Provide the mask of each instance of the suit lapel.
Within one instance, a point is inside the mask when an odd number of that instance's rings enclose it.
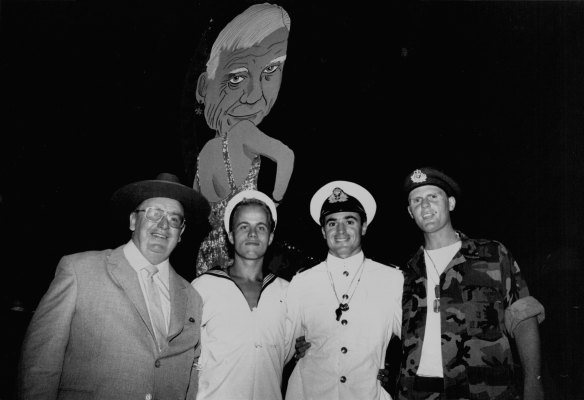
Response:
[[[130,265],[124,255],[123,250],[123,245],[114,250],[108,259],[108,268],[115,281],[121,286],[132,303],[149,331],[155,343],[156,343],[155,336],[143,294],[136,271]]]
[[[184,321],[186,313],[188,297],[187,296],[185,282],[178,275],[170,265],[169,267],[169,277],[170,295],[171,309],[170,324],[168,338],[169,342],[181,332],[184,326]]]

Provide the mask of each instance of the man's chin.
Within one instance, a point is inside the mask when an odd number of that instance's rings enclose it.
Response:
[[[355,254],[359,251],[353,247],[345,246],[340,247],[339,245],[339,247],[335,247],[335,248],[330,250],[332,254],[339,258],[343,259]]]
[[[148,254],[144,254],[144,255],[148,261],[152,263],[154,265],[158,264],[164,261],[169,258],[170,253],[165,247],[164,249],[160,248],[149,248],[148,250]]]
[[[263,254],[258,253],[254,252],[250,252],[245,254],[241,257],[247,260],[259,260],[263,258],[265,253]]]

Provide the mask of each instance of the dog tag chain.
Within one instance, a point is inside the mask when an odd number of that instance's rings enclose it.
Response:
[[[334,282],[333,281],[332,276],[328,268],[328,262],[327,265],[327,270],[332,289],[339,304],[339,306],[335,310],[336,321],[340,321],[342,314],[350,309],[349,304],[359,284],[364,269],[365,257],[362,263],[350,284],[347,290],[347,292],[352,294],[343,294],[341,299],[339,299]],[[356,282],[354,288],[353,285],[357,276],[359,276]],[[351,292],[351,287],[353,288]]]
[[[438,283],[434,288],[435,298],[433,302],[433,310],[436,314],[440,312],[440,287]],[[435,264],[433,259],[431,258],[429,253],[424,248],[424,252],[425,252],[433,267],[438,277],[438,281],[440,281],[440,274]],[[428,277],[428,272],[427,275]]]

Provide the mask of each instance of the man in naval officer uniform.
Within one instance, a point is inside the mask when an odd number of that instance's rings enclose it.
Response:
[[[320,227],[329,250],[325,261],[294,276],[289,286],[287,300],[289,320],[294,338],[304,336],[310,347],[298,361],[289,379],[286,396],[286,400],[315,399],[391,399],[390,395],[383,389],[377,377],[379,369],[384,368],[386,349],[393,335],[400,335],[402,315],[401,305],[403,281],[402,273],[397,269],[366,258],[362,249],[362,239],[375,216],[376,202],[370,193],[360,185],[346,181],[333,181],[320,188],[314,195],[310,203],[311,216]]]

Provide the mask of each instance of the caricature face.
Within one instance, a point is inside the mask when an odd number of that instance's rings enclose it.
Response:
[[[361,250],[361,237],[366,234],[367,223],[362,223],[361,216],[355,212],[337,212],[326,216],[323,222],[322,230],[323,236],[326,240],[330,253],[339,258],[344,259],[356,254]]]
[[[435,233],[447,227],[451,227],[450,212],[454,210],[455,204],[455,197],[448,197],[444,190],[434,185],[426,185],[418,187],[411,191],[408,197],[408,212],[421,230],[425,233]]]
[[[289,31],[285,28],[280,28],[269,35],[258,44],[250,48],[232,51],[224,50],[220,55],[219,62],[214,79],[208,79],[205,71],[199,78],[197,89],[197,100],[205,103],[205,118],[210,128],[223,135],[229,131],[234,125],[243,120],[248,120],[257,126],[270,111],[277,98],[281,84]]]

